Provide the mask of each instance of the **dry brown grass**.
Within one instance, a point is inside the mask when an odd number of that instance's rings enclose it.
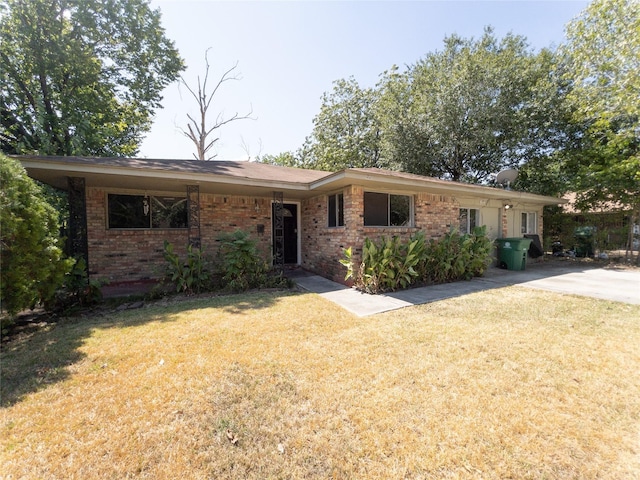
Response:
[[[259,293],[162,305],[105,317],[63,322],[48,331],[4,346],[3,358],[0,460],[2,478],[155,478],[218,478],[245,479],[308,478],[631,479],[640,477],[640,307],[521,289],[513,286],[359,319],[313,294]],[[238,440],[234,445],[227,437],[227,430]]]

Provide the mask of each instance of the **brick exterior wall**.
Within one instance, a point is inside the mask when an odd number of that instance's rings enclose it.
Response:
[[[166,264],[163,255],[164,240],[174,243],[176,253],[185,254],[188,241],[188,233],[186,229],[107,229],[107,190],[88,187],[86,196],[87,206],[87,220],[89,255],[89,270],[92,277],[113,283],[162,278]],[[217,236],[223,232],[232,232],[238,229],[249,231],[258,244],[266,259],[270,259],[271,237],[271,200],[267,198],[213,195],[200,193],[200,211],[201,239],[205,254],[214,256],[217,251]],[[264,225],[264,233],[258,233],[258,225]],[[132,194],[139,194],[139,192],[126,192]],[[258,204],[259,211],[255,212]]]
[[[353,185],[335,193],[344,193],[344,215],[345,225],[341,227],[328,227],[328,195],[320,195],[304,201],[302,205],[302,267],[336,281],[344,283],[345,268],[337,261],[343,257],[343,249],[351,247],[356,261],[360,260],[365,237],[376,241],[383,237],[399,236],[405,240],[419,230],[424,231],[427,239],[440,237],[448,232],[452,226],[457,226],[460,205],[451,197],[421,193],[413,196],[414,202],[414,227],[364,227],[364,187]]]
[[[345,248],[352,247],[356,262],[360,259],[365,237],[376,241],[383,237],[398,236],[405,240],[420,229],[428,239],[441,237],[458,224],[460,203],[453,197],[423,193],[413,195],[414,227],[364,227],[364,186],[351,185],[336,193],[343,193],[345,226],[328,228],[328,195],[322,194],[302,201],[300,211],[301,264],[303,268],[344,284],[345,269],[339,262]],[[162,278],[166,263],[162,256],[164,239],[173,243],[178,254],[185,254],[188,240],[187,229],[107,229],[107,190],[88,187],[86,196],[88,229],[89,269],[92,277],[112,283]],[[270,261],[272,244],[271,198],[200,193],[200,211],[201,239],[205,254],[213,256],[217,253],[217,238],[221,232],[232,232],[238,229],[248,231],[257,241],[265,260]],[[502,210],[502,234],[506,237],[506,212]],[[540,208],[538,218],[539,235],[543,234],[542,212]],[[133,194],[141,192],[118,192]]]

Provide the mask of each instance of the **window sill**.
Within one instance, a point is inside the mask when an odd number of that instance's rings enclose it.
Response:
[[[401,233],[418,231],[420,229],[416,227],[402,226],[364,226],[364,233],[370,232],[373,233],[387,233],[385,232],[394,233]]]
[[[170,227],[164,228],[148,228],[144,227],[138,228],[127,228],[121,227],[123,228],[107,228],[106,230],[109,232],[115,232],[119,233],[126,232],[164,232],[168,231],[175,232],[187,232],[189,228],[168,228]]]

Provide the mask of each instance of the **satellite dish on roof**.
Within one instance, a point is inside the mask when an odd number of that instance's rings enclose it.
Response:
[[[514,169],[505,169],[497,174],[496,178],[496,182],[504,187],[505,189],[510,190],[510,186],[516,179],[518,175],[518,171]]]

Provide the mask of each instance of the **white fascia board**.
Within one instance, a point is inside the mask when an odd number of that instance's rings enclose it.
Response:
[[[339,180],[347,178],[347,171],[343,170],[338,172],[331,174],[316,181],[312,182],[308,185],[309,190],[314,190],[319,189],[325,186],[331,186],[329,185],[336,182]]]
[[[423,179],[414,179],[392,176],[381,173],[363,172],[344,170],[309,184],[311,190],[327,187],[342,180],[348,180],[351,185],[360,182],[366,187],[367,182],[387,183],[390,189],[396,187],[411,188],[418,191],[432,191],[454,195],[464,195],[508,201],[517,200],[546,205],[560,204],[567,203],[565,199],[509,190],[505,190],[479,185],[464,184],[444,181],[432,181],[427,178]]]

